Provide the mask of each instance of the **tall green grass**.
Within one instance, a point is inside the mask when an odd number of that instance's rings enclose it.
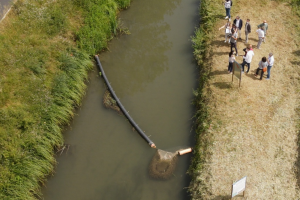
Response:
[[[75,4],[84,8],[83,14],[84,18],[84,25],[76,34],[77,41],[78,47],[87,51],[91,56],[101,49],[107,48],[107,42],[112,39],[113,35],[116,35],[117,31],[117,12],[118,8],[125,8],[130,5],[130,0],[119,0],[117,1],[113,0],[75,0],[74,2]]]
[[[117,24],[116,15],[119,8],[125,8],[131,3],[127,0],[122,1],[104,0],[62,0],[58,1],[40,0],[18,0],[7,18],[0,25],[0,152],[0,199],[9,199],[24,200],[37,199],[41,196],[40,187],[45,181],[48,175],[53,172],[53,167],[56,162],[54,158],[54,150],[64,144],[61,132],[63,125],[67,125],[73,114],[74,106],[79,106],[85,91],[88,72],[93,66],[90,56],[106,47],[108,41],[114,34]]]

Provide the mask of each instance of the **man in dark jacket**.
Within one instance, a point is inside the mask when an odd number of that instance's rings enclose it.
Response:
[[[243,24],[242,18],[241,20],[239,16],[237,16],[235,20],[234,19],[233,24],[235,24],[237,28],[238,36],[240,40],[241,38],[241,31]]]
[[[247,21],[245,25],[245,35],[246,39],[245,37],[245,43],[248,43],[248,34],[252,32],[251,31],[250,19],[247,19]]]

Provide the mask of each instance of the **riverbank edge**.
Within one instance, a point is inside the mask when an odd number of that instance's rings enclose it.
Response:
[[[211,42],[214,40],[214,34],[210,34],[219,18],[225,16],[225,15],[220,14],[215,8],[219,6],[220,2],[213,0],[212,1],[206,0],[202,0],[199,9],[200,16],[206,16],[201,18],[199,26],[196,30],[192,39],[194,51],[194,56],[197,62],[200,71],[199,76],[199,87],[194,92],[195,97],[193,102],[196,107],[196,114],[194,115],[195,121],[196,143],[194,147],[194,152],[191,164],[188,173],[192,179],[188,188],[192,200],[201,199],[211,195],[211,185],[208,185],[206,179],[201,178],[200,174],[208,172],[206,170],[210,163],[209,162],[211,153],[210,148],[214,141],[214,136],[209,133],[212,123],[211,125],[213,119],[210,112],[209,104],[212,92],[210,89],[210,73],[212,69],[212,62],[210,62],[213,55]],[[300,0],[277,0],[277,2],[287,3],[291,6],[294,13],[292,13],[300,18]],[[300,170],[300,158],[298,157],[295,164],[296,170],[296,174],[298,177],[298,187],[300,184],[300,180],[299,176]],[[298,130],[298,153],[300,152],[300,133]],[[298,33],[300,33],[300,26],[296,27]],[[297,115],[300,116],[300,112],[297,108]],[[300,124],[298,121],[298,128],[299,130]],[[235,1],[235,5],[239,4]],[[234,11],[239,8],[238,7],[232,11]]]
[[[209,34],[212,30],[215,25],[217,18],[217,16],[212,13],[213,5],[217,2],[209,0],[202,0],[200,3],[199,11],[200,21],[199,26],[200,27],[196,28],[195,34],[192,38],[193,47],[194,51],[194,56],[197,62],[199,70],[199,85],[197,89],[193,92],[195,97],[193,103],[196,108],[196,112],[194,116],[195,125],[195,136],[196,142],[194,148],[193,158],[190,166],[188,172],[192,179],[189,186],[188,190],[193,200],[194,199],[201,198],[202,194],[209,192],[208,188],[204,180],[199,179],[198,176],[203,172],[205,168],[206,162],[209,158],[209,147],[213,141],[212,135],[210,135],[208,131],[210,127],[211,122],[211,118],[209,112],[208,103],[210,100],[210,96],[211,92],[209,88],[209,75],[211,71],[212,67],[212,63],[210,58],[212,57],[212,48],[210,44],[213,39],[214,34]]]
[[[24,66],[18,71],[28,74],[27,80],[35,80],[36,85],[29,81],[24,81],[20,88],[24,87],[31,93],[25,102],[14,103],[21,100],[8,98],[9,104],[4,101],[4,106],[0,106],[0,130],[2,134],[0,138],[0,178],[0,199],[40,199],[42,194],[40,190],[49,175],[53,173],[56,162],[54,157],[56,151],[61,152],[65,149],[62,132],[64,127],[71,121],[74,115],[75,108],[79,106],[85,93],[88,79],[88,73],[91,71],[92,67],[94,53],[105,50],[108,42],[116,35],[118,19],[116,16],[121,10],[126,8],[130,5],[130,0],[108,0],[108,6],[103,3],[99,7],[104,7],[108,13],[101,12],[111,20],[109,26],[114,30],[107,33],[108,37],[97,37],[89,38],[90,42],[95,43],[100,40],[104,46],[100,48],[90,49],[85,49],[75,42],[73,36],[66,37],[67,32],[72,32],[74,36],[81,36],[79,31],[76,34],[70,25],[63,33],[51,33],[49,44],[53,43],[53,38],[55,37],[63,40],[70,39],[69,45],[65,47],[61,45],[57,47],[56,61],[56,65],[51,72],[45,72],[33,71]],[[4,25],[9,27],[16,22],[22,8],[24,1],[20,1],[12,7],[12,11],[6,16]],[[36,119],[38,115],[37,110],[31,110],[30,104],[37,104],[37,100],[39,105],[32,105],[37,107],[44,104],[43,113],[44,115]],[[3,80],[8,79],[8,75],[2,79],[2,84],[0,89],[1,95],[5,94],[5,88],[6,84]],[[98,32],[99,27],[90,26],[85,29],[94,32]],[[38,93],[47,94],[43,98],[32,100]],[[25,92],[18,94],[19,91],[14,91],[17,97],[21,97]],[[77,41],[82,41],[86,38],[83,32],[82,38],[77,38]],[[58,5],[53,14],[60,14]],[[2,71],[6,72],[7,66],[2,65]],[[101,27],[104,31],[108,32],[109,28]],[[103,16],[98,15],[98,20],[103,20]],[[84,23],[79,29],[82,30],[87,23]],[[10,82],[11,85],[20,86],[14,82]],[[85,18],[89,16],[89,12],[85,12]],[[91,12],[95,11],[96,6],[94,10],[87,10]],[[2,40],[6,37],[1,35]],[[15,55],[12,50],[11,55]],[[59,16],[55,19],[60,20]],[[39,45],[35,44],[37,49]],[[85,52],[89,52],[90,56]],[[25,56],[22,60],[26,60]],[[6,126],[2,126],[5,122]],[[18,67],[17,64],[14,69]]]

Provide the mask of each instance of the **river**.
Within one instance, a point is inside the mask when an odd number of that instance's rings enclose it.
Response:
[[[196,62],[194,61],[190,38],[199,22],[198,10],[199,0],[135,0],[127,10],[121,12],[119,16],[124,27],[128,27],[131,34],[114,38],[109,45],[109,50],[99,55],[102,65],[111,84],[122,103],[132,117],[156,145],[160,149],[171,151],[186,147],[193,146],[194,135],[192,118],[195,109],[191,103],[193,99],[192,90],[197,87],[198,72]],[[191,154],[180,156],[173,177],[164,181],[155,179],[148,175],[148,167],[155,152],[133,129],[125,117],[112,110],[105,108],[102,102],[106,86],[98,71],[96,66],[89,76],[88,88],[81,107],[76,110],[77,114],[64,132],[65,143],[69,145],[69,149],[57,154],[58,163],[54,175],[50,177],[43,190],[42,199],[49,200],[173,200],[184,200],[189,198],[186,188],[189,184],[190,179],[186,173],[190,164]]]
[[[13,2],[13,0],[1,0],[0,3],[0,21],[2,20],[6,13],[7,13]]]

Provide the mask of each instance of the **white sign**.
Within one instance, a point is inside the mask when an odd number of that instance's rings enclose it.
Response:
[[[246,187],[246,177],[244,177],[238,181],[234,183],[233,182],[232,189],[232,197],[233,197],[244,191]]]

